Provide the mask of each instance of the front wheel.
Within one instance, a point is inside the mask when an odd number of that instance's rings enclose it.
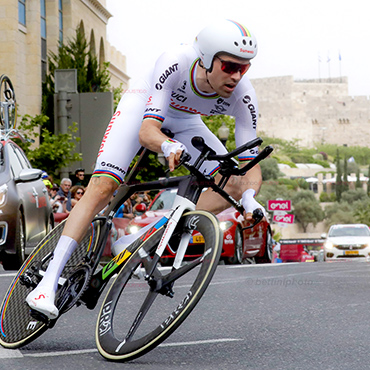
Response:
[[[189,243],[185,256],[189,256],[192,252],[197,256],[192,259],[184,262],[178,270],[157,267],[149,279],[144,277],[147,273],[160,238],[155,234],[131,255],[113,283],[102,305],[98,318],[96,329],[96,340],[98,349],[102,356],[110,360],[127,361],[143,355],[158,345],[170,335],[188,316],[202,296],[210,282],[218,264],[222,248],[222,233],[219,227],[217,218],[213,214],[203,211],[187,212],[181,219],[175,232],[185,235],[187,230],[200,233],[204,239],[204,247],[200,252],[197,246]]]

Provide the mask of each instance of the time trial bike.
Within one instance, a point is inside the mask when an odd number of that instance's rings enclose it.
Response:
[[[55,325],[60,316],[76,305],[84,305],[91,310],[95,308],[101,295],[111,278],[115,277],[110,285],[99,312],[95,334],[97,346],[101,355],[110,360],[127,361],[143,355],[161,343],[185,320],[202,296],[210,282],[218,264],[222,249],[222,233],[215,215],[206,211],[196,210],[196,204],[204,188],[211,188],[243,214],[244,208],[223,189],[231,176],[242,175],[271,153],[273,147],[267,146],[247,165],[240,169],[234,157],[245,150],[256,147],[263,142],[259,137],[226,154],[218,155],[199,137],[194,137],[191,142],[201,153],[192,165],[188,153],[183,157],[181,163],[189,171],[189,175],[142,183],[135,183],[136,174],[150,151],[142,148],[140,156],[102,216],[94,217],[82,241],[70,257],[59,279],[56,297],[56,305],[59,310],[59,317],[51,320],[42,314],[29,308],[24,301],[29,292],[36,287],[45,272],[66,222],[60,223],[44,238],[27,259],[12,281],[0,307],[0,344],[7,348],[18,348],[30,342]],[[119,207],[134,193],[160,189],[178,188],[174,204],[167,214],[141,232],[140,236],[126,246],[122,240],[121,250],[111,261],[102,267],[100,262],[115,215]],[[216,184],[214,177],[201,173],[200,169],[205,160],[219,161],[221,180]],[[166,247],[171,249],[175,256],[171,267],[161,268],[160,260]],[[194,252],[193,235],[201,235],[205,242]],[[254,227],[263,217],[262,211],[258,208],[254,213]],[[196,256],[189,260],[189,254]]]

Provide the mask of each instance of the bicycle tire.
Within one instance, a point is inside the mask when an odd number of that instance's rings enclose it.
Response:
[[[197,222],[196,231],[200,232],[204,239],[204,247],[202,247],[202,262],[196,267],[174,282],[173,288],[178,296],[175,302],[164,294],[156,293],[156,298],[150,306],[152,310],[143,320],[140,325],[140,330],[135,331],[134,337],[127,340],[128,335],[118,338],[116,334],[129,333],[131,329],[130,324],[135,322],[139,309],[142,305],[138,303],[137,297],[144,298],[144,303],[152,294],[148,282],[144,280],[135,283],[132,279],[136,277],[134,273],[144,260],[140,256],[144,248],[150,257],[155,250],[161,235],[145,242],[141,248],[133,252],[111,286],[104,300],[98,317],[95,334],[97,346],[101,355],[109,360],[122,361],[128,361],[143,355],[157,346],[176,330],[178,326],[182,323],[194,308],[210,283],[219,261],[222,249],[222,234],[217,219],[213,214],[206,211],[194,211],[184,214],[180,220],[178,228],[193,222]],[[143,295],[141,291],[145,287],[148,292]],[[194,244],[189,243],[188,248],[194,248]],[[134,320],[127,319],[132,313]],[[189,279],[194,277],[193,282],[189,284]],[[172,273],[172,269],[168,274],[163,276],[167,276]],[[190,285],[190,289],[183,289]],[[192,262],[186,262],[183,266]]]
[[[55,248],[64,228],[66,219],[53,229],[35,248],[26,260],[16,275],[9,287],[0,307],[0,344],[6,348],[18,348],[23,346],[34,340],[55,324],[56,320],[52,320],[47,324],[37,320],[30,315],[30,309],[25,300],[26,296],[34,288],[28,287],[21,283],[21,278],[25,273],[29,271],[52,252]],[[100,234],[100,222],[91,223],[83,240],[72,254],[61,274],[61,278],[67,278],[82,261],[88,251],[95,248]],[[42,266],[41,270],[47,269],[50,258]],[[40,279],[33,277],[34,282],[37,283]],[[56,294],[58,298],[59,288]]]

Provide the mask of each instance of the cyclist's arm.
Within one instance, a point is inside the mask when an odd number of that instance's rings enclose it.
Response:
[[[161,123],[158,121],[150,119],[144,119],[139,133],[139,140],[141,145],[153,151],[158,153],[162,152],[161,147],[162,143],[169,138],[161,132]],[[168,162],[170,171],[172,172],[179,163],[182,152],[183,151],[179,150],[175,153],[171,153],[169,157],[167,157]]]

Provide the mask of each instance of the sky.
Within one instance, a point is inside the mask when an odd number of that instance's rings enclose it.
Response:
[[[370,34],[368,1],[362,0],[257,0],[253,1],[243,0],[185,0],[181,1],[167,0],[106,0],[106,7],[113,17],[108,20],[107,34],[108,42],[127,57],[127,72],[134,82],[148,66],[154,64],[157,57],[170,48],[182,43],[191,44],[199,31],[208,24],[218,19],[232,19],[246,26],[257,38],[258,54],[254,59],[248,73],[249,79],[279,76],[293,76],[295,80],[343,77],[348,77],[349,96],[361,95],[370,96]]]

